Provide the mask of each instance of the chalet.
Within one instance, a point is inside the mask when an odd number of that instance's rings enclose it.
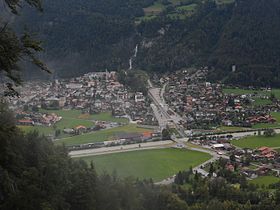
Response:
[[[267,147],[262,147],[256,150],[261,154],[259,155],[263,158],[271,159],[274,159],[277,154],[277,152],[271,148]]]
[[[85,126],[81,125],[77,126],[74,128],[75,132],[79,134],[82,133],[86,132],[87,128]]]

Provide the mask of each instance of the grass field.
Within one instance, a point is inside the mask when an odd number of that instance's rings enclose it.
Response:
[[[117,122],[128,123],[128,119],[124,118],[116,118],[112,116],[110,112],[105,112],[97,114],[89,115],[91,114],[81,114],[83,113],[79,110],[40,110],[41,112],[54,113],[59,114],[57,115],[64,117],[62,118],[68,119],[89,120],[108,121],[113,122]]]
[[[255,106],[262,106],[272,104],[272,101],[269,99],[255,98],[253,104]]]
[[[98,131],[80,135],[66,138],[61,139],[56,141],[56,144],[60,144],[64,143],[66,145],[73,145],[90,143],[95,142],[101,142],[105,141],[112,140],[116,134],[123,133],[142,133],[147,131],[151,131],[150,129],[140,128],[136,126],[138,125],[132,124],[114,128],[103,130]]]
[[[164,5],[158,2],[155,2],[154,4],[146,8],[144,8],[145,15],[149,15],[147,16],[151,15],[160,14],[158,13],[162,12],[165,7]]]
[[[46,126],[18,126],[25,132],[27,132],[36,130],[40,133],[46,135],[52,134],[54,133],[56,129],[58,129],[62,130],[66,128],[73,128],[77,126],[82,125],[86,127],[90,127],[94,125],[93,121],[91,120],[106,121],[128,123],[128,119],[124,118],[116,118],[111,115],[112,114],[108,112],[97,114],[92,115],[86,114],[82,114],[80,110],[40,110],[40,112],[47,113],[55,113],[62,117],[62,120],[56,123],[55,126],[48,127]],[[68,137],[66,135],[61,132],[60,138],[64,137]]]
[[[175,6],[176,11],[168,14],[166,15],[170,18],[177,19],[177,18],[181,19],[185,19],[195,13],[197,5],[196,3],[191,3],[187,0],[170,0],[169,2],[171,3],[174,8]],[[169,6],[171,5],[169,4],[165,5],[160,2],[161,1],[156,1],[151,5],[143,9],[145,13],[145,16],[136,19],[136,23],[143,21],[151,20],[157,16]],[[232,3],[236,0],[216,0],[217,5],[218,4],[225,4]]]
[[[257,136],[255,136],[248,137],[238,140],[232,140],[231,143],[236,146],[243,148],[251,148],[253,149],[258,148],[263,146],[272,147],[280,147],[280,136],[279,134],[273,137]]]
[[[270,186],[268,185],[272,184],[276,183],[280,181],[280,178],[279,177],[269,176],[261,176],[257,178],[249,181],[250,183],[257,184],[261,186],[261,185]]]
[[[111,173],[115,170],[120,177],[124,177],[131,176],[136,177],[142,179],[147,178],[153,178],[154,181],[160,181],[164,179],[177,173],[178,171],[187,169],[191,166],[195,166],[200,164],[204,162],[210,158],[210,155],[208,154],[195,151],[174,149],[169,148],[167,149],[150,150],[129,152],[97,156],[85,157],[81,158],[88,162],[93,161],[98,173],[102,173],[104,171]]]
[[[181,11],[187,11],[188,12],[195,11],[195,10],[197,6],[197,4],[188,4],[190,5],[185,5],[177,7],[178,10]]]
[[[258,94],[268,96],[272,95],[270,94],[272,93],[274,94],[276,98],[280,99],[280,89],[272,89],[272,91],[256,90],[252,90],[237,88],[224,88],[223,91],[226,94],[234,94],[238,95],[251,94]]]

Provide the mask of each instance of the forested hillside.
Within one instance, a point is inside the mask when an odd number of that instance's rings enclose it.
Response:
[[[40,13],[27,7],[22,10],[20,16],[16,19],[15,24],[18,29],[23,25],[27,25],[28,29],[38,35],[38,39],[43,40],[43,45],[45,52],[41,54],[42,58],[55,73],[61,76],[69,76],[78,75],[85,72],[108,69],[113,69],[128,68],[129,64],[129,58],[133,52],[135,46],[136,32],[135,33],[134,19],[138,16],[144,16],[143,7],[151,4],[154,0],[148,0],[144,1],[140,0],[85,0],[81,1],[69,0],[66,1],[62,0],[55,1],[47,0],[43,3],[44,12]]]
[[[280,1],[276,0],[267,1],[263,0],[228,0],[209,0],[205,1],[197,0],[166,1],[160,0],[148,0],[144,1],[138,0],[114,0],[74,1],[52,1],[46,0],[44,4],[44,14],[39,14],[26,9],[20,17],[18,23],[27,22],[30,30],[36,32],[44,42],[45,52],[42,57],[50,67],[61,76],[72,76],[89,71],[125,69],[129,68],[129,58],[134,54],[133,50],[138,43],[139,47],[137,58],[133,62],[133,67],[148,71],[159,72],[172,71],[191,66],[208,66],[211,70],[209,75],[210,79],[245,85],[270,86],[280,86],[280,63],[279,59],[280,49]],[[236,71],[232,72],[232,65],[236,65]]]
[[[198,6],[196,14],[184,20],[179,19],[173,20],[163,17],[159,20],[152,20],[139,25],[139,30],[144,38],[145,43],[142,47],[139,54],[138,61],[139,66],[148,70],[165,71],[175,70],[192,65],[200,66],[205,65],[209,66],[212,70],[209,78],[223,80],[227,82],[237,83],[247,85],[267,86],[268,85],[279,86],[280,61],[279,57],[280,49],[280,43],[278,38],[280,35],[280,1],[274,0],[268,2],[264,0],[237,0],[234,4],[218,5],[211,1]],[[232,64],[237,66],[236,72],[231,72]],[[164,29],[164,35],[158,31]]]

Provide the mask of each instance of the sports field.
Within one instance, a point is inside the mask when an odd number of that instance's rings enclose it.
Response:
[[[102,173],[104,171],[111,173],[115,170],[120,177],[124,177],[131,176],[136,177],[142,179],[146,178],[147,179],[151,178],[155,181],[160,181],[175,174],[181,170],[187,170],[191,166],[196,166],[206,161],[211,157],[209,154],[183,149],[177,149],[170,148],[166,149],[162,149],[139,151],[128,152],[111,154],[107,155],[86,157],[80,158],[89,163],[93,161],[98,173]]]
[[[255,136],[248,137],[238,140],[232,140],[231,143],[236,146],[243,148],[251,148],[253,149],[258,148],[263,146],[272,147],[280,147],[280,136],[279,134],[273,137],[257,136]]]
[[[82,114],[80,110],[40,110],[40,112],[45,113],[55,113],[63,118],[53,126],[49,127],[45,126],[18,126],[25,132],[27,132],[36,130],[40,133],[45,135],[54,134],[55,130],[61,130],[61,135],[59,136],[60,138],[67,137],[67,135],[63,134],[62,130],[66,128],[73,128],[77,126],[82,125],[86,127],[90,127],[94,125],[93,120],[115,122],[128,123],[128,119],[124,118],[116,118],[111,115],[112,114],[108,112],[97,114],[92,115],[86,114]]]
[[[115,135],[122,133],[141,133],[153,130],[142,128],[137,127],[137,125],[133,124],[129,124],[124,126],[108,129],[102,130],[84,134],[71,137],[64,138],[56,141],[55,144],[60,144],[64,143],[66,145],[73,145],[90,143],[95,142],[101,142],[111,140],[113,139]]]

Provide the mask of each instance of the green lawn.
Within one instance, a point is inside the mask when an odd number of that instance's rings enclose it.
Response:
[[[271,115],[276,119],[279,124],[280,122],[280,112],[271,112]]]
[[[85,134],[71,137],[61,139],[56,141],[56,144],[60,144],[64,143],[66,145],[73,145],[89,143],[96,142],[101,142],[105,141],[112,140],[116,134],[121,133],[141,133],[147,131],[152,131],[149,129],[142,128],[136,127],[138,126],[134,124],[131,124],[127,125],[110,129],[102,130]]]
[[[166,15],[170,18],[177,19],[177,18],[181,19],[184,19],[190,16],[195,13],[196,7],[197,7],[197,3],[191,3],[187,0],[170,0],[174,7],[176,7],[177,12],[168,14]],[[137,18],[136,23],[140,23],[138,22],[149,20],[154,18],[167,8],[167,7],[171,5],[165,5],[160,2],[161,1],[156,1],[156,2],[148,7],[144,8],[143,9],[145,13],[145,16],[143,17]],[[236,0],[216,0],[217,4],[225,4],[232,3]],[[187,13],[185,14],[179,14],[183,12]]]
[[[22,131],[26,133],[31,132],[36,130],[41,134],[47,135],[52,134],[56,131],[52,128],[54,127],[37,126],[18,126]]]
[[[149,15],[147,16],[151,15],[160,14],[158,13],[162,12],[165,7],[164,5],[158,2],[155,2],[154,4],[146,8],[144,8],[145,15]]]
[[[89,118],[94,120],[103,121],[117,122],[124,123],[128,123],[128,119],[126,118],[119,118],[113,117],[111,113],[109,112],[106,112],[97,114],[91,115],[89,115]]]
[[[196,166],[204,162],[210,158],[210,155],[208,154],[195,151],[174,149],[168,148],[169,149],[148,150],[142,151],[138,151],[119,153],[112,154],[99,156],[83,157],[83,159],[88,162],[93,161],[98,172],[100,173],[104,171],[111,173],[115,170],[120,177],[124,177],[131,176],[137,177],[141,179],[148,178],[153,178],[155,182],[162,180],[177,173],[178,171],[187,169],[191,166]]]
[[[40,110],[41,112],[54,113],[59,114],[57,115],[61,116],[66,119],[71,119],[90,120],[106,121],[115,122],[119,122],[128,123],[128,119],[124,118],[114,118],[110,112],[104,112],[97,114],[90,115],[88,114],[81,114],[83,113],[79,110]]]
[[[77,118],[81,115],[81,111],[79,110],[50,110],[40,109],[40,112],[45,113],[54,113],[58,115],[63,117],[64,118]]]
[[[255,136],[248,137],[238,140],[232,140],[231,143],[236,146],[243,148],[251,148],[253,149],[258,148],[263,146],[272,147],[280,147],[280,136],[279,134],[273,137],[257,136]]]
[[[56,129],[60,129],[62,134],[58,137],[65,137],[68,135],[63,134],[62,130],[66,128],[73,128],[77,126],[82,125],[88,127],[90,127],[94,125],[94,124],[91,119],[83,119],[78,117],[81,116],[81,111],[77,110],[45,110],[41,109],[40,112],[45,113],[55,113],[62,117],[62,119],[53,126],[49,127],[45,126],[19,126],[24,132],[28,132],[36,130],[40,133],[45,135],[54,134]]]
[[[256,106],[262,106],[272,104],[272,101],[269,99],[255,98],[254,99],[253,105]]]
[[[82,125],[86,127],[90,127],[94,125],[94,124],[90,118],[81,118],[82,114],[80,110],[40,110],[41,112],[54,113],[62,117],[62,120],[55,124],[58,130],[59,129],[69,128],[73,128],[77,126]]]
[[[55,126],[48,127],[46,126],[18,126],[25,132],[27,132],[36,130],[40,133],[46,135],[52,134],[54,133],[56,129],[58,129],[62,130],[66,128],[73,128],[77,126],[82,125],[86,127],[90,127],[94,125],[93,120],[115,122],[128,123],[128,119],[124,118],[116,118],[112,116],[110,112],[108,112],[97,114],[92,115],[86,114],[82,114],[80,110],[45,110],[41,109],[40,112],[45,113],[55,113],[62,117],[62,120],[56,123]],[[63,132],[62,131],[60,137],[58,138],[67,137],[67,135],[63,134]]]
[[[185,5],[177,7],[178,10],[181,11],[187,11],[188,12],[195,11],[195,10],[197,6],[197,4],[188,4],[190,5]]]
[[[224,88],[223,91],[226,94],[234,94],[238,95],[251,94],[259,94],[267,96],[270,96],[272,92],[274,94],[276,98],[280,99],[280,89],[272,89],[272,91],[256,90],[252,90],[237,88]]]
[[[261,186],[261,185],[270,186],[268,185],[272,184],[276,183],[280,181],[280,178],[279,177],[269,176],[261,176],[257,178],[249,181],[250,183],[257,184]]]

